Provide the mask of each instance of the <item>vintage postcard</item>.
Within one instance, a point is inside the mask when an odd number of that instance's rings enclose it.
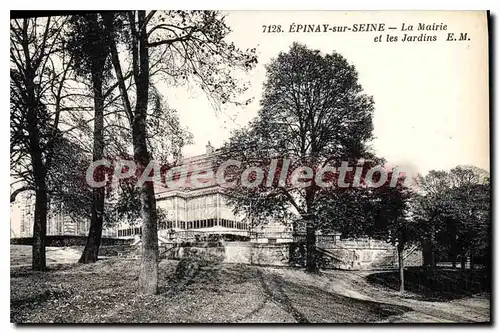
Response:
[[[490,162],[489,13],[485,11],[227,11],[139,10],[135,11],[39,12],[10,12],[10,267],[11,279],[10,320],[17,323],[490,323],[492,256]]]

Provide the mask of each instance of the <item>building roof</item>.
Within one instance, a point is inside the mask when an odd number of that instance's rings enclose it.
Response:
[[[178,197],[187,198],[214,193],[220,192],[220,186],[216,185],[215,172],[212,162],[218,151],[212,151],[205,154],[195,156],[183,159],[179,164],[167,170],[162,175],[162,184],[155,183],[155,195],[157,199],[162,199],[170,197]],[[193,184],[192,176],[196,174],[199,175],[197,180],[198,184]],[[173,183],[177,184],[169,188],[168,183]],[[168,175],[169,179],[165,179]]]

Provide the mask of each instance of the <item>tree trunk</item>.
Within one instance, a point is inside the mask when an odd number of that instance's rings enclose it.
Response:
[[[453,228],[451,234],[451,256],[452,268],[455,269],[456,269],[457,266],[458,252],[457,235],[456,234],[455,228]]]
[[[32,256],[32,270],[46,270],[46,244],[45,244],[47,224],[47,192],[45,186],[45,181],[38,184],[35,193],[35,207],[33,233]]]
[[[316,255],[316,237],[314,223],[313,217],[309,216],[306,220],[307,225],[306,226],[306,237],[307,259],[306,268],[307,272],[312,273],[317,273],[318,269],[317,270]]]
[[[431,242],[430,241],[431,251],[430,253],[431,257],[431,269],[434,271],[437,265],[436,255],[435,240],[435,227],[433,224],[431,227],[431,238],[430,236]]]
[[[27,125],[29,142],[29,146],[35,186],[35,206],[33,230],[32,257],[32,270],[44,270],[46,266],[45,244],[47,224],[47,213],[48,207],[47,203],[46,172],[43,162],[42,151],[40,145],[40,133],[38,117],[39,113],[39,106],[36,101],[35,96],[33,73],[28,65],[27,72],[26,92],[28,97],[27,104]]]
[[[141,292],[148,295],[156,294],[158,282],[158,259],[159,255],[158,244],[158,233],[157,226],[156,205],[153,182],[147,180],[141,187],[140,199],[141,203],[142,231],[142,252],[141,267],[139,279],[139,287]],[[149,86],[149,57],[147,45],[147,32],[145,26],[137,31],[138,47],[138,60],[137,53],[133,54],[133,60],[135,72],[139,66],[139,75],[136,76],[136,92],[137,96],[133,127],[134,159],[141,171],[149,164],[150,160],[146,139],[147,135],[146,121]],[[145,24],[145,11],[138,11],[138,26],[141,27]]]
[[[157,293],[158,275],[158,238],[157,229],[156,206],[153,183],[147,180],[141,187],[140,196],[142,224],[142,254],[141,267],[139,279],[139,287],[141,292],[149,295]],[[140,170],[144,170],[150,160],[146,145],[145,132],[146,130],[143,121],[137,121],[134,127],[133,133],[134,141],[134,157],[136,162],[140,168]]]
[[[429,238],[427,238],[422,241],[423,255],[423,266],[426,268],[431,268],[432,264],[432,248],[431,243]]]
[[[464,273],[466,269],[466,257],[465,252],[462,252],[461,255],[461,269]]]
[[[102,235],[102,216],[98,218],[99,213],[93,209],[91,224],[85,248],[78,262],[83,264],[94,263],[98,260],[98,256]],[[94,195],[94,201],[95,199],[95,193]]]
[[[92,207],[90,228],[85,248],[78,263],[95,263],[98,259],[98,255],[102,234],[105,193],[105,186],[98,188],[93,188],[93,198]],[[94,105],[95,111],[93,141],[93,162],[103,158],[104,140],[104,99],[102,89],[102,70],[101,73],[93,73],[92,77],[94,93]],[[96,181],[103,181],[105,177],[103,168],[98,168],[94,176]]]
[[[404,277],[404,243],[400,242],[397,247],[398,257],[399,274],[400,282],[400,292],[404,292],[405,290]]]
[[[490,269],[492,266],[490,262],[491,258],[491,239],[490,239],[487,246],[484,259],[484,268],[487,273],[488,271],[490,275],[488,276],[492,276],[492,271],[491,273]]]
[[[138,11],[138,26],[141,27],[138,32],[135,25],[135,14],[130,15],[131,20],[130,25],[132,33],[130,44],[132,51],[132,61],[134,78],[136,83],[136,103],[135,112],[132,112],[130,101],[125,85],[117,50],[114,38],[110,38],[111,59],[116,73],[124,108],[131,122],[134,153],[134,160],[139,170],[144,170],[150,161],[146,140],[147,135],[146,126],[146,121],[149,86],[149,58],[147,44],[147,30],[143,25],[145,21],[145,11]],[[141,187],[140,195],[142,226],[142,254],[139,281],[139,291],[145,294],[156,294],[158,282],[158,242],[156,210],[153,182],[145,182]],[[112,36],[114,30],[113,15],[106,12],[103,16],[109,32]]]

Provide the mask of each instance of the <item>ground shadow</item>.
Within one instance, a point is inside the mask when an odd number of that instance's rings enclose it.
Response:
[[[302,323],[358,323],[375,322],[385,319],[390,316],[399,315],[412,310],[410,307],[359,299],[330,292],[318,287],[288,281],[275,274],[266,274],[261,276],[261,283],[264,291],[269,295],[270,299],[277,303],[286,311],[292,315],[297,322]]]
[[[465,273],[458,269],[448,269],[438,268],[433,271],[419,267],[405,269],[405,289],[420,296],[422,300],[431,301],[447,301],[467,297],[476,294],[491,292],[491,287],[490,278],[486,271],[482,270],[468,271]],[[367,275],[366,280],[372,284],[387,287],[394,290],[399,290],[399,271],[389,271]]]
[[[171,296],[178,294],[190,286],[195,284],[197,289],[204,289],[220,293],[228,286],[242,284],[249,281],[257,281],[258,277],[256,268],[243,264],[223,264],[217,260],[211,261],[202,260],[195,258],[184,258],[178,261],[174,273],[162,275],[162,279],[160,279],[159,292],[160,295]]]
[[[160,288],[160,294],[164,297],[182,297],[195,290],[199,293],[203,292],[207,295],[226,295],[233,294],[236,286],[248,283],[259,286],[260,291],[252,290],[265,296],[252,306],[252,310],[236,318],[231,322],[244,322],[254,316],[264,308],[267,304],[272,303],[291,316],[295,322],[302,323],[360,323],[380,321],[394,315],[400,315],[413,309],[409,307],[358,299],[326,291],[322,288],[300,283],[296,283],[277,274],[267,272],[259,267],[240,264],[215,264],[191,259],[187,260],[183,259],[177,264],[176,272],[165,281]],[[230,297],[238,297],[237,294]]]

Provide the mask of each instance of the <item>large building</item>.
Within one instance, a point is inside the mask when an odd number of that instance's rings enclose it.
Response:
[[[160,235],[165,235],[173,230],[177,232],[190,231],[203,233],[215,230],[219,232],[231,232],[235,234],[246,234],[249,228],[243,218],[234,214],[231,207],[227,203],[221,188],[215,182],[213,178],[207,180],[199,186],[194,186],[190,181],[192,173],[208,171],[213,169],[212,162],[216,152],[209,142],[205,154],[183,159],[178,166],[172,169],[172,173],[176,175],[185,175],[175,188],[159,185],[155,186],[156,205],[166,213],[166,220],[160,221],[158,227]],[[118,237],[129,237],[140,233],[140,226],[124,222],[118,228]]]

